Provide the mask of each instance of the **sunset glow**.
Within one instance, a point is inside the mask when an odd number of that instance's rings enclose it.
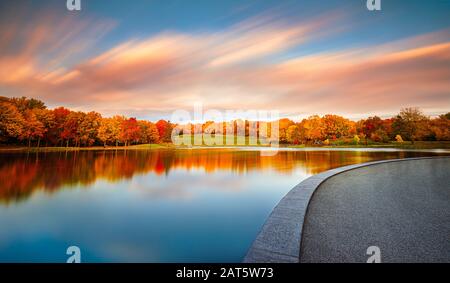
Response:
[[[356,118],[367,116],[371,113],[389,116],[402,107],[415,106],[422,108],[427,115],[443,114],[450,107],[450,20],[438,11],[449,3],[444,1],[435,3],[427,10],[434,11],[433,17],[423,10],[424,19],[430,17],[425,27],[410,26],[398,28],[389,24],[405,7],[399,4],[386,4],[385,8],[378,16],[356,5],[349,6],[334,4],[323,7],[313,1],[288,2],[281,4],[265,2],[269,6],[262,10],[257,1],[237,2],[227,0],[221,18],[211,3],[201,1],[182,6],[179,1],[136,1],[130,9],[146,9],[153,15],[152,10],[167,8],[172,3],[175,10],[166,13],[168,24],[164,26],[155,23],[139,13],[133,18],[127,17],[127,13],[119,13],[120,5],[114,3],[107,9],[98,9],[98,1],[89,1],[82,12],[69,12],[57,1],[41,1],[27,5],[10,1],[1,8],[0,48],[0,96],[31,96],[45,101],[51,106],[65,105],[82,111],[95,110],[107,116],[122,114],[153,120],[169,117],[171,112],[177,109],[191,110],[194,103],[201,102],[206,108],[225,109],[279,109],[283,115],[297,119],[314,114],[334,113]],[[213,9],[209,15],[197,18],[188,14],[198,8]],[[305,16],[295,13],[305,9],[318,11]],[[409,4],[406,9],[418,9],[417,5]],[[420,21],[406,18],[405,21]]]

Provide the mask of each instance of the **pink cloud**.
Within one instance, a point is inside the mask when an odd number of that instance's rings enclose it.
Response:
[[[9,44],[2,40],[0,46],[5,52],[0,52],[0,87],[14,90],[9,96],[27,95],[38,98],[55,105],[66,105],[83,110],[96,110],[106,115],[121,114],[149,116],[142,113],[166,114],[180,108],[191,110],[194,102],[203,102],[206,108],[233,109],[277,109],[284,113],[298,113],[309,114],[336,113],[365,116],[369,113],[395,113],[402,107],[415,105],[429,112],[446,112],[450,106],[448,92],[450,88],[450,46],[448,29],[381,45],[305,55],[283,60],[267,60],[283,52],[346,30],[337,24],[343,15],[339,12],[320,16],[301,22],[288,24],[280,18],[263,16],[253,18],[221,31],[189,34],[165,31],[147,38],[130,39],[93,55],[92,49],[117,25],[113,21],[68,17],[63,19],[49,12],[35,16],[25,24],[20,18],[0,27],[0,38],[9,38]]]

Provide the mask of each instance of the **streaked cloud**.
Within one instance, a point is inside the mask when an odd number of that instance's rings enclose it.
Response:
[[[142,117],[169,116],[172,111],[181,108],[190,110],[195,102],[203,102],[205,108],[234,109],[279,109],[284,115],[338,113],[354,117],[365,116],[369,113],[391,114],[406,106],[419,106],[430,113],[448,111],[450,104],[449,92],[450,88],[450,33],[448,29],[409,37],[376,45],[336,48],[327,52],[302,51],[303,46],[353,31],[344,21],[346,14],[339,10],[302,20],[285,19],[277,14],[256,16],[223,29],[211,31],[184,32],[164,30],[149,36],[130,38],[102,48],[98,47],[104,37],[111,33],[118,24],[114,20],[64,16],[47,10],[28,19],[17,17],[0,26],[0,42],[0,93],[12,96],[24,95],[39,98],[53,105],[68,105],[74,109],[97,110],[108,116],[119,113]]]

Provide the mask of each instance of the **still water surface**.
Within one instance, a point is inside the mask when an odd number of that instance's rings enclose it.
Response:
[[[274,156],[261,156],[257,150],[247,149],[186,149],[182,150],[124,151],[95,151],[39,153],[0,153],[0,262],[65,262],[68,257],[65,253],[68,246],[77,245],[81,250],[81,261],[86,262],[240,262],[274,206],[291,188],[309,176],[332,168],[374,160],[446,154],[433,152],[382,151],[362,151],[358,150],[330,151],[289,150],[280,152]]]

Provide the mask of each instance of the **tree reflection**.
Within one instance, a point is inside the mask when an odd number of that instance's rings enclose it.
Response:
[[[42,190],[50,193],[60,189],[81,186],[86,187],[100,178],[114,183],[126,179],[130,179],[135,175],[153,173],[157,175],[170,175],[171,170],[180,169],[187,171],[194,170],[202,170],[210,175],[219,170],[235,174],[244,175],[252,171],[274,170],[281,174],[292,174],[296,169],[308,174],[315,174],[336,167],[378,159],[399,158],[418,155],[420,153],[392,152],[362,152],[320,151],[281,151],[277,155],[268,157],[261,156],[258,151],[219,149],[198,149],[194,150],[106,151],[55,152],[39,153],[0,153],[0,202],[5,204],[27,199],[35,190]]]

